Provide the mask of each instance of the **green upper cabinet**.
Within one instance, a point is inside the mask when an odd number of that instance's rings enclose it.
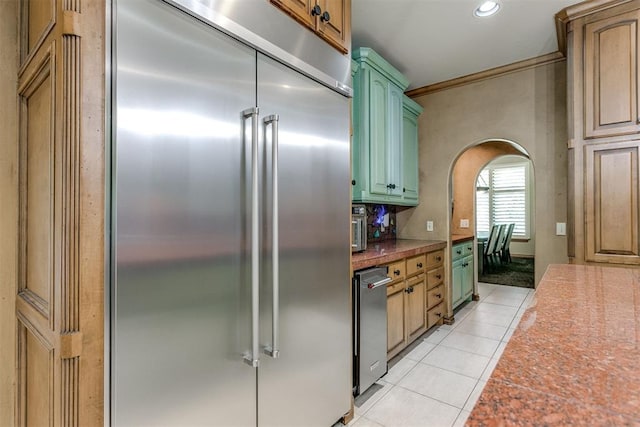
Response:
[[[417,169],[417,117],[422,110],[420,106],[406,97],[403,92],[409,84],[406,78],[373,50],[369,48],[360,48],[353,51],[353,78],[354,94],[352,115],[353,125],[352,171],[353,177],[353,201],[414,206],[418,204],[417,187],[418,174]],[[414,124],[412,129],[405,121],[405,116],[410,116]],[[411,171],[407,171],[407,165],[413,165]],[[410,141],[405,145],[408,137]]]
[[[403,198],[408,205],[413,201],[416,206],[418,203],[419,168],[418,163],[418,116],[422,113],[423,108],[408,97],[404,95],[403,100],[403,126],[402,130],[403,156]]]

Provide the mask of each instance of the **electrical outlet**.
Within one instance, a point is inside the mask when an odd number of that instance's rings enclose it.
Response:
[[[427,221],[426,223],[426,227],[427,231],[431,231],[432,232],[434,228],[433,223],[433,221]]]
[[[556,223],[556,235],[559,236],[565,236],[566,234],[566,223]]]
[[[469,219],[461,219],[460,222],[460,227],[463,228],[469,228]]]

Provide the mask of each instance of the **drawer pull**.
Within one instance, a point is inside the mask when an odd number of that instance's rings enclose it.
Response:
[[[421,263],[417,263],[417,268],[422,268],[423,266],[423,264]]]
[[[437,274],[435,277],[438,279],[441,279],[442,277],[442,275],[441,274]]]
[[[440,299],[441,297],[442,299],[442,294],[438,293],[439,294],[435,294],[435,297]]]
[[[462,252],[463,251],[459,249],[457,250],[456,251],[457,254],[461,254]]]
[[[441,256],[437,256],[436,259],[438,261],[442,261],[442,257]]]
[[[438,317],[442,317],[442,313],[438,312],[437,312],[434,314]]]
[[[474,249],[471,247],[467,247],[468,252],[469,251],[472,251]]]
[[[394,270],[394,275],[399,276],[400,274],[400,270]]]

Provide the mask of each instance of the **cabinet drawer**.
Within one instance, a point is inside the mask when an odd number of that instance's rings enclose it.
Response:
[[[394,284],[391,284],[387,285],[387,296],[391,295],[400,291],[404,289],[405,288],[405,284],[404,280]]]
[[[425,276],[424,274],[420,274],[418,275],[410,278],[406,280],[407,287],[409,287],[414,286],[424,281]]]
[[[428,272],[427,275],[427,288],[430,289],[438,285],[443,282],[444,278],[444,267],[440,267],[436,269]]]
[[[429,328],[438,323],[445,315],[444,306],[445,308],[444,301],[427,311],[428,328]]]
[[[428,269],[442,265],[444,261],[444,250],[440,250],[426,254],[427,264],[428,265],[426,265]]]
[[[406,272],[407,275],[410,276],[415,273],[424,271],[426,264],[426,254],[415,256],[407,259]]]
[[[461,258],[465,256],[465,243],[459,243],[461,244],[457,244],[452,247],[452,261],[454,261]]]
[[[469,241],[464,243],[464,256],[472,255],[473,253],[474,247],[473,240]]]
[[[443,301],[444,297],[444,285],[440,285],[431,290],[428,291],[427,296],[427,308],[431,309],[433,307],[439,304]]]
[[[388,271],[387,275],[393,280],[404,279],[406,273],[405,260],[404,260],[393,262],[395,263],[388,264]]]

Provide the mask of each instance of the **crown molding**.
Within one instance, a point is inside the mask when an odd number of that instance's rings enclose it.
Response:
[[[524,60],[472,74],[433,84],[410,90],[404,93],[411,98],[414,98],[439,91],[477,82],[532,68],[557,62],[565,60],[565,57],[560,51],[555,52]]]
[[[556,33],[558,44],[558,49],[562,54],[566,56],[567,50],[567,34],[569,22],[579,18],[617,6],[637,0],[588,0],[566,7],[555,15]]]

